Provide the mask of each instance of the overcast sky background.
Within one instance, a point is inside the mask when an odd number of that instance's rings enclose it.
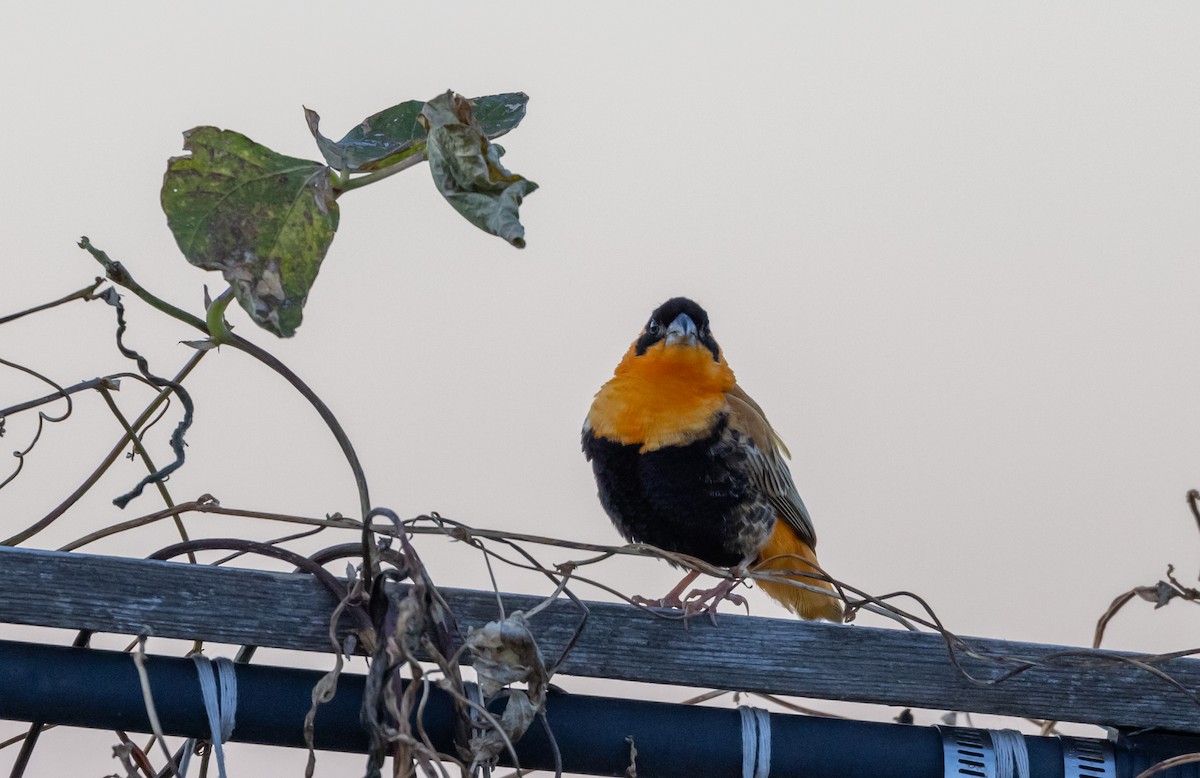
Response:
[[[522,209],[529,247],[521,252],[469,225],[440,200],[424,166],[341,198],[342,222],[294,339],[280,343],[231,307],[237,331],[272,350],[318,390],[353,437],[377,502],[407,516],[435,510],[469,524],[608,544],[619,539],[600,507],[577,438],[586,408],[654,306],[677,294],[704,304],[731,365],[792,450],[794,476],[818,526],[820,561],[835,576],[872,592],[919,591],[957,633],[1087,646],[1097,617],[1120,591],[1160,579],[1169,561],[1194,582],[1200,539],[1183,497],[1197,485],[1200,367],[1200,8],[1189,3],[503,4],[291,3],[10,4],[0,15],[0,140],[8,181],[0,190],[0,315],[83,287],[99,269],[73,242],[85,233],[159,295],[200,313],[203,283],[218,292],[222,281],[185,263],[157,204],[163,169],[192,125],[233,128],[284,154],[319,159],[300,106],[316,109],[333,138],[383,107],[453,89],[469,96],[523,90],[531,96],[526,122],[503,140],[509,167],[541,184]],[[312,515],[358,512],[353,479],[319,418],[276,376],[236,351],[208,356],[187,383],[198,406],[186,466],[169,481],[176,501],[213,493],[227,506]],[[85,478],[121,432],[98,396],[80,395],[71,421],[48,428],[21,476],[0,495],[0,536],[42,517]],[[80,302],[0,328],[0,353],[66,384],[131,367],[112,348],[112,310]],[[121,462],[78,507],[26,545],[50,549],[107,524],[160,508],[152,491],[121,513],[109,501],[141,478],[140,464]],[[1111,626],[1107,646],[1148,652],[1196,645],[1194,609],[1135,603]],[[37,752],[30,775],[109,773],[112,733],[54,730]],[[189,328],[131,302],[129,340],[167,376],[186,360]],[[486,587],[483,563],[437,539],[417,543],[438,584]],[[614,560],[590,572],[631,593],[662,594],[677,576],[661,562]],[[92,552],[143,556],[173,540],[167,524],[95,544]],[[186,520],[194,535],[273,537],[291,528],[198,516]],[[303,753],[240,747],[230,758],[239,773],[267,761],[301,775]],[[560,678],[567,690],[683,699],[690,693]],[[41,383],[0,369],[0,407],[47,392]],[[34,416],[9,418],[3,451],[23,448],[33,434]],[[498,570],[505,589],[547,593],[546,582]],[[318,774],[358,769],[361,758],[323,755]],[[814,707],[887,720],[896,711],[815,703]],[[120,401],[133,416],[148,393],[127,383]],[[750,593],[755,615],[784,615],[760,593]],[[158,459],[167,461],[166,424],[151,434]],[[0,637],[34,637],[33,631],[0,625]],[[22,728],[0,722],[0,741]],[[0,751],[0,773],[16,756]]]

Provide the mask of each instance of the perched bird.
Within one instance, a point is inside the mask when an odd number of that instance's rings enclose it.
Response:
[[[739,386],[711,332],[707,313],[691,299],[676,297],[657,308],[608,381],[595,396],[582,430],[582,446],[596,477],[601,504],[625,539],[692,556],[716,565],[745,569],[797,571],[794,579],[833,592],[833,587],[819,576],[815,551],[816,537],[812,521],[783,458],[790,455],[758,405]],[[788,584],[759,580],[762,590],[804,619],[843,620],[840,600]],[[693,572],[657,604],[686,608],[711,599],[710,612],[722,598],[741,600],[730,593],[734,583],[679,598],[699,573]]]

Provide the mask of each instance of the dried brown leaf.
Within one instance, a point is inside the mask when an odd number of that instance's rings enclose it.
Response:
[[[465,642],[475,656],[474,666],[484,695],[490,698],[512,683],[528,683],[532,702],[539,711],[544,702],[549,679],[542,656],[523,612],[518,611],[501,621],[494,621],[470,631]]]

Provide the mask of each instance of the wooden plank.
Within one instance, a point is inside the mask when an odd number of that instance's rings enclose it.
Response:
[[[1186,692],[1114,652],[974,638],[966,638],[975,653],[1039,663],[1037,667],[993,685],[972,683],[951,665],[941,635],[895,630],[726,615],[714,627],[704,619],[692,619],[686,627],[623,604],[592,603],[582,636],[558,670],[563,674],[950,710],[1023,716],[1128,727],[1152,727],[1200,733],[1200,706],[1191,695],[1200,692],[1200,659],[1175,659],[1154,665],[1191,691]],[[0,622],[134,634],[144,629],[155,636],[317,651],[328,650],[327,619],[336,601],[317,581],[303,575],[0,547]],[[581,620],[579,608],[563,599],[533,618],[534,630],[548,662],[554,662]],[[464,629],[496,618],[495,596],[488,592],[442,589]],[[962,666],[978,678],[995,678],[1011,666],[961,657]],[[505,594],[505,608],[526,610],[541,601],[538,597]]]

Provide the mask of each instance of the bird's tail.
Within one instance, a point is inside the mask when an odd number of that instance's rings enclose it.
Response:
[[[814,550],[805,542],[783,521],[777,521],[770,538],[760,553],[755,570],[784,570],[795,571],[799,574],[787,576],[793,580],[828,591],[831,595],[811,591],[782,581],[776,582],[765,580],[756,581],[763,591],[801,618],[810,620],[823,619],[839,623],[843,620],[842,603],[835,593],[835,588],[827,581],[823,580]],[[802,574],[807,572],[813,573],[811,577]]]

